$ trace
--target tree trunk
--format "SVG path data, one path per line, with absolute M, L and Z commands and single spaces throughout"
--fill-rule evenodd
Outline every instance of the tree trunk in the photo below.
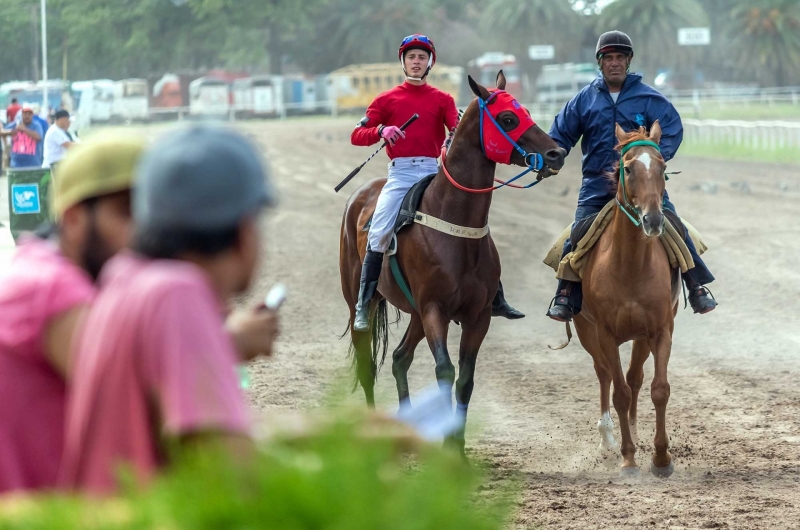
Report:
M 282 68 L 283 48 L 281 40 L 281 36 L 278 22 L 271 22 L 268 28 L 268 46 L 269 70 L 271 75 L 282 75 Z

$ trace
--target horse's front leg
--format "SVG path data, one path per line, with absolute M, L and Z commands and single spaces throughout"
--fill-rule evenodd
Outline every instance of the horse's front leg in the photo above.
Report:
M 442 392 L 446 394 L 450 403 L 455 376 L 455 368 L 450 359 L 447 347 L 447 339 L 449 327 L 449 320 L 438 305 L 430 304 L 423 309 L 422 323 L 425 335 L 434 358 L 436 379 Z
M 651 471 L 655 476 L 668 477 L 674 472 L 674 466 L 671 455 L 668 450 L 669 440 L 666 430 L 666 409 L 670 394 L 670 387 L 667 375 L 667 368 L 671 352 L 672 340 L 671 332 L 665 329 L 656 339 L 652 341 L 651 348 L 654 355 L 655 372 L 651 388 L 651 398 L 654 404 L 656 413 L 656 434 L 654 440 L 655 452 L 652 462 Z
M 459 369 L 455 392 L 456 402 L 456 413 L 462 424 L 461 428 L 445 441 L 446 443 L 454 445 L 459 451 L 462 457 L 466 459 L 465 448 L 465 429 L 468 409 L 474 386 L 474 376 L 477 357 L 483 341 L 488 331 L 491 320 L 491 309 L 489 306 L 479 317 L 476 323 L 470 325 L 462 322 L 463 328 L 459 353 Z
M 632 439 L 628 415 L 631 403 L 631 390 L 626 382 L 620 359 L 617 343 L 614 337 L 601 327 L 598 331 L 598 341 L 610 369 L 613 383 L 613 389 L 612 402 L 619 418 L 621 437 L 621 453 L 623 458 L 622 469 L 623 475 L 639 472 L 635 457 L 636 448 Z
M 626 379 L 631 391 L 632 396 L 630 409 L 628 414 L 632 436 L 634 443 L 638 443 L 638 430 L 637 426 L 638 420 L 638 399 L 640 390 L 643 383 L 644 375 L 644 365 L 650 353 L 650 348 L 646 340 L 635 340 L 633 344 L 631 357 Z
M 401 409 L 410 406 L 409 391 L 407 374 L 414 358 L 414 354 L 416 347 L 424 336 L 424 332 L 421 319 L 417 313 L 412 313 L 410 323 L 400 343 L 393 353 L 392 372 L 395 378 L 398 393 L 399 405 Z

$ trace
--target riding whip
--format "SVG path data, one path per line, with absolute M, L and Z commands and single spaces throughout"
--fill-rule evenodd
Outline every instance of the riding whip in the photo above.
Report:
M 335 192 L 339 191 L 351 180 L 359 173 L 362 168 L 388 144 L 388 141 L 384 141 L 384 143 L 358 167 L 356 168 L 334 188 Z M 420 117 L 415 112 L 400 128 L 401 131 L 405 129 Z

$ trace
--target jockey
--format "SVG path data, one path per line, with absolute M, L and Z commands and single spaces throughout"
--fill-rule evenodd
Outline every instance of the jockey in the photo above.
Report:
M 555 118 L 549 134 L 567 153 L 581 140 L 583 178 L 575 218 L 576 222 L 600 211 L 607 203 L 615 198 L 615 191 L 610 189 L 605 175 L 611 172 L 620 155 L 614 148 L 616 143 L 615 126 L 618 122 L 624 130 L 629 131 L 643 127 L 649 129 L 657 119 L 662 129 L 660 149 L 665 162 L 673 158 L 682 140 L 683 130 L 679 113 L 662 94 L 642 82 L 642 75 L 628 72 L 634 53 L 630 37 L 619 31 L 610 31 L 601 35 L 596 47 L 596 58 L 602 74 L 569 101 Z M 689 301 L 694 312 L 703 314 L 711 311 L 718 305 L 705 285 L 713 281 L 714 277 L 699 256 L 691 239 L 687 237 L 686 242 L 696 266 L 683 275 L 689 294 Z M 580 311 L 582 298 L 581 283 L 559 280 L 558 291 L 546 315 L 555 320 L 567 322 Z M 663 206 L 675 212 L 675 208 L 665 190 Z M 571 243 L 567 239 L 562 256 L 568 253 Z
M 391 161 L 388 167 L 388 179 L 378 198 L 368 236 L 368 245 L 362 268 L 359 295 L 353 327 L 358 331 L 368 331 L 369 304 L 375 294 L 383 262 L 383 257 L 391 242 L 395 222 L 403 199 L 409 190 L 424 177 L 438 172 L 437 158 L 446 135 L 446 130 L 453 130 L 457 125 L 459 117 L 453 97 L 427 84 L 427 76 L 436 61 L 436 52 L 433 41 L 424 35 L 416 34 L 404 38 L 397 54 L 406 77 L 405 83 L 377 96 L 351 134 L 351 144 L 358 146 L 370 146 L 382 140 L 387 142 L 387 153 Z M 506 303 L 501 285 L 493 303 L 493 316 L 502 316 L 512 319 L 521 318 L 525 316 Z M 408 137 L 399 127 L 415 113 L 420 114 Z

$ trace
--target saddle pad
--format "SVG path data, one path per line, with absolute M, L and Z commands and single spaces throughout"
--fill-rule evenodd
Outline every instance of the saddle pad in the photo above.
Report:
M 414 223 L 414 218 L 425 192 L 432 181 L 436 174 L 432 174 L 423 178 L 413 186 L 407 193 L 402 202 L 395 224 L 394 233 L 398 232 L 404 227 Z M 362 231 L 368 232 L 372 222 L 372 216 L 370 216 Z
M 547 254 L 543 262 L 554 270 L 557 278 L 573 281 L 581 281 L 582 269 L 589 251 L 599 239 L 605 229 L 613 218 L 616 211 L 616 201 L 611 200 L 596 216 L 587 218 L 567 227 Z M 695 245 L 697 252 L 701 255 L 708 249 L 697 230 L 687 222 L 674 215 L 664 213 L 670 222 L 666 223 L 665 230 L 659 238 L 666 251 L 670 264 L 674 268 L 680 268 L 682 273 L 694 267 L 694 262 L 684 240 L 683 234 L 688 233 Z M 571 250 L 563 259 L 561 257 L 565 240 L 573 234 L 578 235 L 575 239 L 570 238 L 572 243 Z M 680 222 L 673 224 L 677 218 Z

